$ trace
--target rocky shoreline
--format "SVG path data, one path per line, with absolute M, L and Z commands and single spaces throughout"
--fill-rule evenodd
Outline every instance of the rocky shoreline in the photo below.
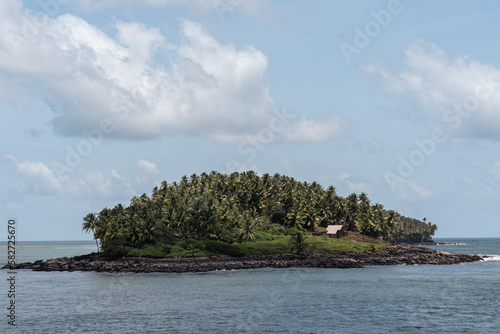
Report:
M 397 245 L 388 247 L 385 251 L 372 252 L 366 251 L 355 253 L 341 253 L 333 255 L 323 254 L 285 254 L 263 255 L 249 255 L 240 257 L 222 256 L 183 258 L 158 258 L 126 257 L 115 259 L 107 258 L 102 254 L 92 253 L 87 255 L 68 257 L 16 264 L 12 269 L 30 269 L 36 271 L 87 271 L 110 272 L 168 272 L 173 273 L 196 272 L 205 272 L 219 270 L 229 270 L 259 268 L 281 268 L 298 267 L 331 268 L 360 268 L 373 265 L 414 265 L 431 264 L 435 265 L 456 264 L 467 262 L 474 262 L 482 260 L 482 256 L 458 254 L 438 251 L 422 247 Z M 11 269 L 8 265 L 1 269 Z

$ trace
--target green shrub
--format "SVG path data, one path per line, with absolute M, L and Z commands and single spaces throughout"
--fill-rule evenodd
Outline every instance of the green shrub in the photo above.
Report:
M 172 246 L 168 245 L 165 244 L 160 242 L 153 245 L 147 245 L 140 248 L 135 248 L 131 250 L 127 253 L 127 256 L 139 256 L 144 257 L 163 258 L 168 256 L 170 255 Z
M 132 247 L 130 247 L 124 246 L 125 243 L 121 240 L 117 238 L 110 240 L 105 241 L 107 242 L 102 243 L 102 249 L 104 254 L 109 257 L 113 258 L 117 258 L 125 256 L 132 250 Z
M 293 253 L 301 253 L 305 252 L 309 245 L 308 244 L 306 235 L 302 232 L 297 232 L 291 236 L 289 241 L 290 243 L 290 251 Z
M 270 241 L 275 239 L 275 237 L 269 233 L 267 233 L 263 231 L 257 231 L 257 230 L 253 232 L 254 236 L 255 236 L 255 240 L 260 241 Z
M 301 231 L 296 228 L 285 228 L 284 233 L 285 235 L 289 235 L 291 236 L 295 235 L 299 233 L 302 233 L 302 231 Z
M 272 208 L 271 212 L 270 219 L 272 223 L 277 225 L 284 224 L 286 217 L 287 213 L 285 208 L 283 204 L 279 203 L 278 203 Z
M 185 249 L 177 245 L 172 245 L 170 251 L 170 257 L 183 257 L 187 256 L 186 253 Z
M 205 242 L 205 246 L 207 251 L 216 255 L 221 255 L 240 256 L 245 255 L 244 247 L 240 245 L 236 244 L 231 244 L 213 240 L 208 240 L 206 241 Z

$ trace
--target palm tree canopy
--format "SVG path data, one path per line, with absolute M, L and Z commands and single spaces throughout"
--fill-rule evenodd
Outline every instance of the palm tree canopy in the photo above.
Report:
M 194 238 L 205 238 L 230 242 L 254 240 L 256 231 L 277 226 L 311 232 L 322 226 L 329 224 L 344 224 L 348 230 L 391 240 L 425 240 L 431 238 L 437 228 L 435 225 L 399 215 L 396 211 L 386 209 L 380 204 L 371 202 L 366 194 L 351 194 L 345 198 L 337 194 L 335 187 L 330 186 L 325 189 L 317 182 L 300 182 L 291 177 L 278 174 L 260 176 L 252 171 L 227 175 L 212 171 L 199 175 L 183 176 L 179 182 L 169 183 L 165 181 L 153 189 L 151 196 L 144 194 L 132 198 L 128 206 L 118 204 L 112 209 L 105 208 L 99 213 L 90 213 L 83 218 L 82 229 L 91 234 L 104 245 L 111 242 L 118 242 L 127 246 L 136 247 L 161 241 L 166 243 L 173 238 L 189 239 Z

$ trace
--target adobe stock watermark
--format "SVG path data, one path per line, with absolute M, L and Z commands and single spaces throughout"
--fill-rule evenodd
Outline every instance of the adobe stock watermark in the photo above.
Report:
M 27 15 L 23 16 L 22 27 L 20 33 L 10 31 L 7 35 L 17 50 L 21 42 L 26 42 L 35 38 L 38 37 L 40 30 L 46 26 L 50 17 L 56 17 L 60 12 L 61 6 L 68 4 L 71 0 L 40 0 L 36 2 L 41 10 L 34 15 Z
M 268 145 L 275 142 L 277 134 L 285 133 L 290 126 L 292 122 L 297 116 L 287 112 L 285 107 L 281 110 L 273 108 L 272 115 L 267 127 L 262 128 L 255 137 L 250 137 L 238 146 L 237 151 L 240 155 L 245 157 L 245 163 L 242 163 L 236 160 L 232 160 L 226 163 L 226 171 L 228 174 L 235 171 L 240 172 L 246 170 L 247 163 L 253 162 L 257 156 L 259 152 L 263 151 L 266 147 Z M 251 169 L 258 170 L 258 169 L 254 164 Z
M 15 327 L 17 318 L 16 311 L 17 306 L 16 301 L 17 285 L 16 283 L 17 271 L 13 270 L 16 264 L 16 240 L 17 233 L 16 224 L 16 219 L 12 218 L 7 221 L 7 255 L 9 270 L 7 273 L 8 289 L 6 294 L 8 299 L 7 316 L 7 322 L 9 326 Z
M 245 0 L 216 0 L 218 1 L 214 2 L 213 6 L 221 22 L 224 21 L 224 16 L 226 12 L 232 12 Z
M 403 11 L 403 6 L 399 0 L 390 0 L 387 4 L 386 9 L 382 9 L 378 11 L 371 11 L 370 15 L 372 19 L 364 24 L 361 28 L 358 25 L 353 28 L 354 32 L 354 36 L 351 43 L 343 41 L 338 45 L 344 57 L 348 63 L 351 63 L 354 54 L 360 54 L 362 50 L 368 47 L 372 43 L 373 39 L 380 35 L 382 33 L 383 29 L 388 27 L 392 21 L 393 17 L 399 14 Z M 342 34 L 340 37 L 343 38 Z
M 96 127 L 89 130 L 85 129 L 80 132 L 84 136 L 74 146 L 68 145 L 65 148 L 65 155 L 64 162 L 56 161 L 52 161 L 52 167 L 57 177 L 61 177 L 72 172 L 76 168 L 80 166 L 86 157 L 90 156 L 93 152 L 95 148 L 99 147 L 103 142 L 106 135 L 109 135 L 115 131 L 117 123 L 125 121 L 130 115 L 132 110 L 137 109 L 146 100 L 146 96 L 142 92 L 154 84 L 154 71 L 149 68 L 142 72 L 146 79 L 141 85 L 136 87 L 130 94 L 119 93 L 114 95 L 110 107 L 112 113 L 112 117 L 104 117 L 100 119 Z
M 390 171 L 386 171 L 384 176 L 386 181 L 392 191 L 396 191 L 400 185 L 410 186 L 413 190 L 418 191 L 415 184 L 410 178 L 414 173 L 417 168 L 425 163 L 429 157 L 435 153 L 437 146 L 447 141 L 448 137 L 443 128 L 437 127 L 433 131 L 429 137 L 422 140 L 414 140 L 416 148 L 411 151 L 407 156 L 399 155 L 398 159 L 399 163 L 396 174 Z M 464 120 L 470 117 L 472 113 L 480 107 L 482 101 L 487 101 L 500 85 L 500 83 L 493 81 L 491 75 L 486 79 L 483 77 L 479 78 L 481 84 L 476 87 L 473 94 L 469 95 L 459 104 L 453 104 L 448 112 L 443 114 L 443 121 L 448 125 L 451 130 L 456 130 L 462 125 Z

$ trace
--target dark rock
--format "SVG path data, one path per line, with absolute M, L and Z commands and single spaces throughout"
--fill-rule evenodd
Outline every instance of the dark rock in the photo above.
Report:
M 217 270 L 223 270 L 257 268 L 317 267 L 322 268 L 360 268 L 371 265 L 432 264 L 438 265 L 480 261 L 482 257 L 475 255 L 466 255 L 441 252 L 427 248 L 403 245 L 396 245 L 379 252 L 365 251 L 354 253 L 341 253 L 332 255 L 326 254 L 285 254 L 263 255 L 250 255 L 241 257 L 219 256 L 184 258 L 171 258 L 159 259 L 131 257 L 109 259 L 100 253 L 94 253 L 70 258 L 66 257 L 44 261 L 40 260 L 30 263 L 16 264 L 12 269 L 31 269 L 37 271 L 71 271 L 80 270 L 84 271 L 131 272 L 203 272 Z M 11 269 L 8 265 L 2 269 Z

